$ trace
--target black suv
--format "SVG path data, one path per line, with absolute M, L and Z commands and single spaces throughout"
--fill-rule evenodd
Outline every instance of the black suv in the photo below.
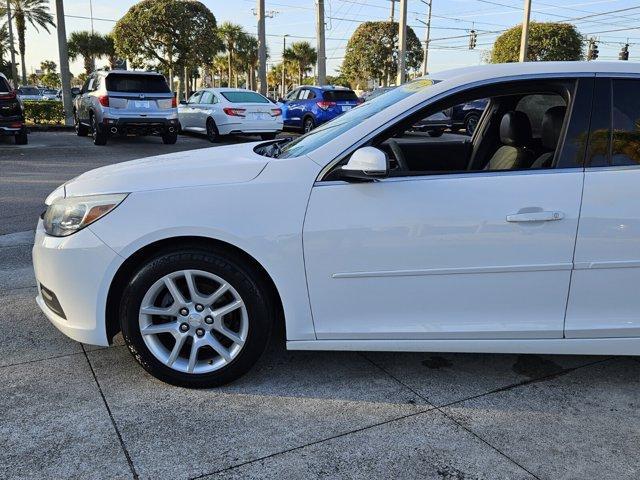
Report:
M 5 136 L 14 136 L 16 145 L 24 145 L 28 143 L 27 130 L 25 124 L 23 105 L 17 97 L 17 93 L 10 85 L 6 77 L 0 73 L 0 135 Z

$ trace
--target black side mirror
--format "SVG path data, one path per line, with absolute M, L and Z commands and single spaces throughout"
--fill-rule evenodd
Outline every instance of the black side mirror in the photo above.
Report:
M 280 103 L 287 103 L 287 100 L 283 98 L 278 98 L 277 102 L 278 101 Z
M 72 89 L 71 87 L 71 94 L 72 96 L 76 96 L 82 93 L 81 89 L 77 87 L 73 87 Z
M 187 101 L 186 100 L 182 100 L 178 103 L 181 105 L 187 105 Z

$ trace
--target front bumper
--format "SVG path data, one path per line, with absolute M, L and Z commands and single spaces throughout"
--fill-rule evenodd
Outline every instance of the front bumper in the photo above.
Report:
M 177 118 L 140 118 L 123 117 L 119 118 L 105 118 L 103 122 L 103 128 L 111 135 L 136 136 L 163 135 L 169 133 L 177 133 L 179 122 Z
M 52 323 L 63 333 L 74 340 L 89 344 L 107 346 L 109 342 L 106 334 L 105 311 L 107 294 L 112 275 L 122 259 L 87 227 L 70 236 L 60 238 L 46 235 L 41 219 L 37 227 L 33 251 L 33 262 L 38 288 L 37 304 Z M 52 293 L 56 301 L 52 303 Z

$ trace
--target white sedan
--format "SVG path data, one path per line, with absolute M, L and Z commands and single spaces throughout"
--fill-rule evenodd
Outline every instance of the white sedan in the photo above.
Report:
M 193 387 L 215 386 L 234 380 L 248 370 L 261 355 L 275 322 L 284 322 L 289 350 L 365 350 L 640 355 L 640 150 L 636 148 L 640 121 L 640 68 L 629 62 L 550 63 L 533 62 L 458 69 L 413 81 L 356 108 L 297 139 L 250 143 L 164 155 L 98 168 L 71 180 L 48 196 L 46 213 L 38 224 L 33 255 L 40 307 L 57 328 L 79 342 L 108 346 L 120 330 L 135 359 L 152 374 L 169 383 Z M 486 98 L 489 102 L 472 137 L 449 135 L 436 139 L 410 130 L 415 121 L 455 105 Z
M 178 107 L 178 113 L 181 130 L 186 131 L 205 134 L 211 142 L 216 142 L 224 135 L 258 135 L 264 140 L 274 139 L 283 128 L 282 111 L 278 106 L 262 95 L 252 90 L 228 88 L 208 88 L 197 91 L 186 101 L 181 102 Z

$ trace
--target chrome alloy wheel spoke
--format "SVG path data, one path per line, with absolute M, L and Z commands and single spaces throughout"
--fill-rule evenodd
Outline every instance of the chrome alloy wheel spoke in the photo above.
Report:
M 223 367 L 236 358 L 246 342 L 249 325 L 245 303 L 235 289 L 223 279 L 209 272 L 198 270 L 182 270 L 165 275 L 153 284 L 144 296 L 139 313 L 140 332 L 143 340 L 156 359 L 168 367 L 182 372 L 196 374 L 211 372 Z M 164 305 L 171 300 L 170 306 Z

